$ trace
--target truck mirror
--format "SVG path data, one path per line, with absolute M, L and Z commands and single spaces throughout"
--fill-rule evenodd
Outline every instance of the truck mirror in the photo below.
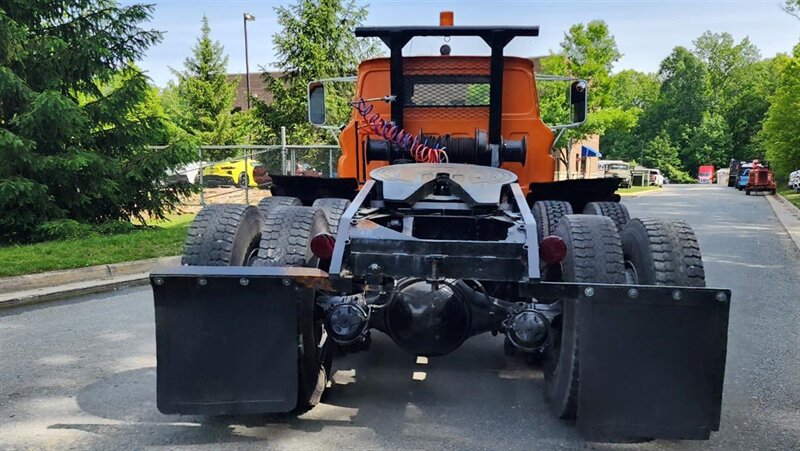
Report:
M 324 84 L 320 82 L 313 82 L 309 84 L 308 95 L 308 115 L 310 123 L 314 125 L 324 125 L 326 121 L 325 94 L 324 93 Z
M 570 87 L 570 103 L 572 111 L 573 122 L 579 124 L 584 122 L 586 118 L 587 108 L 587 85 L 585 81 L 580 80 L 572 83 Z

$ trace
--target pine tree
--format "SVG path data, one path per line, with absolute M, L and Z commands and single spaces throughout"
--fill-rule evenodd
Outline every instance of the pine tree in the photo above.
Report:
M 147 48 L 161 40 L 161 32 L 139 28 L 149 18 L 153 7 L 144 5 L 118 6 L 112 0 L 5 0 L 0 11 L 0 241 L 33 241 L 48 221 L 69 220 L 92 223 L 150 215 L 161 216 L 176 204 L 189 189 L 181 186 L 165 187 L 166 170 L 189 160 L 192 151 L 174 132 L 160 109 L 148 80 L 133 64 Z M 163 150 L 150 150 L 147 145 L 172 144 Z
M 172 70 L 178 79 L 177 92 L 179 115 L 177 121 L 202 145 L 229 145 L 242 143 L 243 135 L 234 125 L 234 114 L 233 107 L 235 95 L 236 81 L 229 81 L 227 77 L 228 56 L 224 52 L 223 46 L 217 41 L 211 41 L 208 18 L 204 15 L 202 21 L 201 34 L 192 50 L 192 55 L 185 59 L 183 71 Z M 211 151 L 205 159 L 221 159 L 232 155 L 234 151 Z
M 308 82 L 325 78 L 354 75 L 361 60 L 377 55 L 377 48 L 372 40 L 357 39 L 354 35 L 354 28 L 363 22 L 367 14 L 367 8 L 356 6 L 353 0 L 299 0 L 293 5 L 275 8 L 281 31 L 273 36 L 277 60 L 276 65 L 282 75 L 275 77 L 265 74 L 265 83 L 274 96 L 270 105 L 257 99 L 253 105 L 253 113 L 261 125 L 257 138 L 259 143 L 274 144 L 278 142 L 282 125 L 287 128 L 288 141 L 293 144 L 335 143 L 331 134 L 312 127 L 308 122 L 306 99 Z M 326 103 L 329 107 L 329 123 L 344 122 L 352 110 L 350 103 L 353 95 L 352 84 L 326 86 Z M 304 155 L 304 160 L 317 170 L 327 167 L 328 150 L 313 150 Z M 266 161 L 269 167 L 276 167 L 275 161 Z

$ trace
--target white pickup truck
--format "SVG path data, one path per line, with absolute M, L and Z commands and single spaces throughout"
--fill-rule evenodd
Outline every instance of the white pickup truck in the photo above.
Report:
M 792 172 L 791 172 L 789 176 L 789 186 L 796 191 L 800 193 L 800 169 L 797 170 Z

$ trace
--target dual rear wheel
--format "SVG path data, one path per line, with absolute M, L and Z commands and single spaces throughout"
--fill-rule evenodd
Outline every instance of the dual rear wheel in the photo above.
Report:
M 702 260 L 696 237 L 690 226 L 683 222 L 657 219 L 632 219 L 620 228 L 618 221 L 606 215 L 563 215 L 553 233 L 562 238 L 567 246 L 567 255 L 561 264 L 560 279 L 565 282 L 705 287 L 705 280 Z M 575 301 L 561 301 L 561 315 L 552 322 L 554 339 L 545 356 L 544 369 L 546 385 L 545 394 L 553 412 L 559 418 L 573 421 L 576 417 L 580 390 L 581 326 L 578 322 Z
M 310 251 L 310 240 L 319 233 L 329 233 L 338 228 L 339 219 L 351 201 L 343 199 L 320 199 L 311 206 L 303 206 L 298 198 L 274 196 L 263 199 L 258 207 L 232 204 L 209 205 L 203 208 L 190 227 L 181 264 L 195 266 L 276 266 L 317 267 L 318 261 Z M 298 305 L 298 334 L 300 342 L 298 360 L 298 391 L 296 412 L 300 413 L 308 410 L 319 402 L 329 378 L 333 354 L 332 341 L 327 340 L 322 313 L 316 310 L 315 302 L 307 305 Z

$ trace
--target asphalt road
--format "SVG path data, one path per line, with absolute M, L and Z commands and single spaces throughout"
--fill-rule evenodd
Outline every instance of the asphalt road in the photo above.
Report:
M 695 186 L 669 186 L 661 193 L 625 200 L 634 216 L 660 216 L 685 219 L 696 228 L 704 256 L 708 285 L 733 288 L 728 357 L 721 430 L 707 442 L 653 442 L 630 445 L 584 443 L 571 425 L 552 419 L 542 399 L 542 373 L 503 356 L 501 337 L 477 336 L 451 355 L 420 363 L 396 348 L 388 339 L 377 336 L 370 351 L 338 360 L 335 382 L 320 406 L 299 418 L 285 415 L 211 418 L 160 415 L 155 408 L 155 352 L 152 296 L 148 287 L 52 304 L 0 311 L 0 449 L 131 449 L 154 448 L 181 449 L 565 449 L 799 449 L 800 439 L 800 254 L 762 196 L 746 196 L 732 189 Z

